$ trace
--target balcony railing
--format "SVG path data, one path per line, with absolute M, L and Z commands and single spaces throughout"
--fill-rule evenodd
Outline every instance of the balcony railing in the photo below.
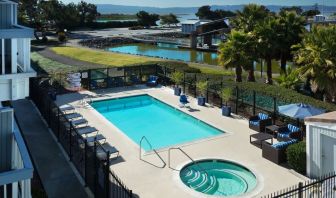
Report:
M 26 147 L 23 139 L 21 135 L 18 127 L 15 122 L 14 129 L 11 139 L 12 143 L 11 154 L 11 169 L 5 172 L 0 172 L 0 197 L 9 198 L 9 197 L 16 198 L 31 198 L 31 186 L 30 181 L 33 176 L 33 167 Z

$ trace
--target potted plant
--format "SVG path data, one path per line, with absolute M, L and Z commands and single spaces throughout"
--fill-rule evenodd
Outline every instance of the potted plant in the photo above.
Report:
M 179 71 L 176 71 L 171 74 L 171 78 L 175 85 L 174 88 L 174 95 L 179 96 L 181 95 L 181 88 L 178 86 L 182 83 L 183 79 L 183 73 Z
M 196 83 L 196 86 L 199 91 L 200 95 L 200 96 L 197 97 L 198 103 L 198 105 L 203 106 L 205 106 L 206 99 L 205 96 L 207 89 L 208 85 L 208 81 L 200 81 Z
M 232 96 L 232 89 L 230 88 L 224 88 L 220 91 L 219 95 L 222 99 L 225 104 L 225 105 L 222 106 L 222 114 L 223 116 L 227 116 L 227 117 L 231 116 L 231 106 L 228 106 L 228 103 Z

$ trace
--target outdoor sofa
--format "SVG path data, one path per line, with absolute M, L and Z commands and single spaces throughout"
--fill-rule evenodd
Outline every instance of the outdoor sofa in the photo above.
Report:
M 302 132 L 299 127 L 295 126 L 291 124 L 287 124 L 289 125 L 281 127 L 278 130 L 277 137 L 278 141 L 283 141 L 289 138 L 294 139 L 301 139 L 302 135 Z
M 258 113 L 260 114 L 250 117 L 249 122 L 249 128 L 259 132 L 265 132 L 265 127 L 268 126 L 272 125 L 272 120 L 269 115 L 262 113 Z
M 148 80 L 146 84 L 147 86 L 154 87 L 158 85 L 158 76 L 150 75 Z
M 274 163 L 279 164 L 285 163 L 287 160 L 286 151 L 288 146 L 297 142 L 297 140 L 295 139 L 287 139 L 286 141 L 280 142 L 273 144 L 273 145 L 265 141 L 263 142 L 262 149 L 262 157 L 271 161 Z

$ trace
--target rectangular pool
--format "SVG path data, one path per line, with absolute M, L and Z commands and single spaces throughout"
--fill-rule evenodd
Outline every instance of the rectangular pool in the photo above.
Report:
M 158 149 L 188 142 L 223 134 L 224 132 L 211 126 L 160 101 L 148 95 L 140 95 L 138 96 L 126 97 L 114 99 L 92 102 L 91 106 L 118 128 L 138 145 L 142 137 L 145 136 L 152 145 L 153 149 Z M 141 147 L 148 152 L 151 148 L 144 142 Z

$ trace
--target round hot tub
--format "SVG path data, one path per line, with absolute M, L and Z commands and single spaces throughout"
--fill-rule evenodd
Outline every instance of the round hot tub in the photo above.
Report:
M 180 177 L 183 183 L 190 188 L 202 193 L 210 195 L 223 196 L 233 196 L 242 195 L 250 192 L 255 188 L 257 184 L 257 180 L 255 175 L 249 170 L 243 166 L 229 161 L 221 160 L 201 160 L 185 165 L 180 172 Z

